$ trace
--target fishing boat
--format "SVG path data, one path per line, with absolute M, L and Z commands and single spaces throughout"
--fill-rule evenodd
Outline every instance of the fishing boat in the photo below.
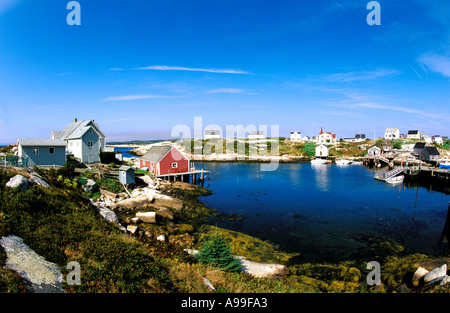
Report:
M 402 183 L 404 179 L 404 175 L 399 175 L 401 176 L 396 176 L 389 178 L 385 180 L 387 182 L 385 183 L 391 184 L 395 184 Z
M 311 164 L 326 164 L 328 161 L 325 159 L 316 158 L 316 159 L 311 160 Z
M 337 165 L 345 165 L 350 164 L 353 162 L 350 160 L 342 159 L 338 159 L 335 161 Z
M 444 163 L 440 163 L 439 166 L 440 169 L 450 169 L 450 161 L 446 160 Z

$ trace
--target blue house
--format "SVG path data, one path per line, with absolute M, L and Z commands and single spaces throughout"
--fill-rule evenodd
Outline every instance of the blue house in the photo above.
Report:
M 48 139 L 18 139 L 17 146 L 18 144 L 18 156 L 23 159 L 27 159 L 29 167 L 40 166 L 63 166 L 66 162 L 66 143 L 64 140 Z

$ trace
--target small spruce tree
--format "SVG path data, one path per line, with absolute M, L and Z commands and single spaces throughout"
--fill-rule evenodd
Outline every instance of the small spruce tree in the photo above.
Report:
M 240 271 L 242 267 L 238 259 L 233 256 L 231 252 L 231 248 L 230 244 L 226 238 L 217 233 L 211 236 L 208 240 L 204 242 L 202 248 L 199 252 L 198 257 L 199 262 L 211 266 L 216 267 L 223 270 L 233 272 Z

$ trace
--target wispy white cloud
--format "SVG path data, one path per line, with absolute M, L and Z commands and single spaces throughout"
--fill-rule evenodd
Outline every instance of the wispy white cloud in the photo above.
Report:
M 385 77 L 391 76 L 399 74 L 398 70 L 392 69 L 388 69 L 382 68 L 384 69 L 379 69 L 372 71 L 361 71 L 359 72 L 355 71 L 343 73 L 337 73 L 326 76 L 325 79 L 329 81 L 344 82 L 349 82 L 367 80 L 375 79 Z
M 222 93 L 229 94 L 239 94 L 246 93 L 246 90 L 242 89 L 232 88 L 224 88 L 220 89 L 216 89 L 207 91 L 208 94 L 218 94 Z
M 102 99 L 102 101 L 133 101 L 138 100 L 153 99 L 157 99 L 174 98 L 170 96 L 160 95 L 126 95 L 124 96 L 113 96 L 107 97 Z
M 122 68 L 118 68 L 114 67 L 109 69 L 112 71 L 121 71 L 126 70 Z
M 433 53 L 434 52 L 429 52 L 419 57 L 418 60 L 421 63 L 427 68 L 432 71 L 440 74 L 445 77 L 450 77 L 450 56 L 448 55 Z
M 202 72 L 213 73 L 234 74 L 251 74 L 248 72 L 243 70 L 237 69 L 214 69 L 194 68 L 184 67 L 174 66 L 158 65 L 154 65 L 156 66 L 140 67 L 136 69 L 143 70 L 149 70 L 170 71 L 185 71 Z

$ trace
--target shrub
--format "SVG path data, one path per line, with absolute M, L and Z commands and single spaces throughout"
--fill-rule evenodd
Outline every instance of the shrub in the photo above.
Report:
M 231 272 L 240 271 L 242 267 L 240 263 L 231 253 L 231 248 L 230 244 L 227 239 L 219 234 L 215 234 L 210 237 L 208 241 L 204 242 L 202 248 L 199 252 L 198 257 L 199 262 L 203 264 L 219 268 L 220 269 Z

